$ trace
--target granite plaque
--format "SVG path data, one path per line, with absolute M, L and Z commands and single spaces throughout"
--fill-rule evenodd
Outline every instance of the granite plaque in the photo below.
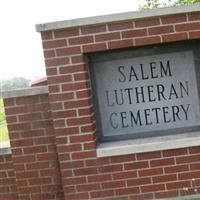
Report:
M 149 133 L 181 128 L 199 126 L 200 122 L 200 118 L 199 99 L 194 58 L 194 54 L 192 50 L 183 50 L 175 52 L 166 52 L 154 55 L 121 57 L 117 58 L 105 59 L 95 61 L 93 65 L 93 73 L 95 77 L 95 86 L 98 111 L 98 117 L 100 129 L 103 138 L 129 135 L 137 137 L 144 133 L 148 134 Z

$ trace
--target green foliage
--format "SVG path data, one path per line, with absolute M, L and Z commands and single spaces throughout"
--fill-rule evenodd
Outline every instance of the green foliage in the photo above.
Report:
M 5 111 L 4 110 L 3 99 L 0 99 L 0 141 L 7 141 L 9 140 L 8 131 L 6 123 Z
M 22 77 L 13 77 L 15 78 L 8 79 L 4 79 L 0 81 L 0 93 L 1 91 L 12 90 L 22 88 L 28 87 L 29 85 L 30 80 L 27 79 Z
M 150 9 L 162 7 L 173 6 L 187 4 L 192 4 L 200 2 L 200 0 L 168 0 L 164 1 L 160 0 L 145 0 L 145 3 L 141 5 L 140 4 L 140 9 Z

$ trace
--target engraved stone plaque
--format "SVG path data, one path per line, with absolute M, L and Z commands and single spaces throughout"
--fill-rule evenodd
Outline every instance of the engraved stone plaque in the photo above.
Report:
M 199 126 L 200 122 L 200 118 L 199 97 L 197 83 L 194 54 L 192 50 L 188 49 L 172 52 L 168 51 L 150 55 L 122 56 L 110 56 L 109 59 L 97 59 L 93 64 L 93 72 L 95 85 L 97 104 L 98 125 L 103 138 L 128 136 L 133 137 L 141 137 L 143 132 L 147 136 L 153 133 L 165 132 L 167 130 L 175 130 L 189 128 Z

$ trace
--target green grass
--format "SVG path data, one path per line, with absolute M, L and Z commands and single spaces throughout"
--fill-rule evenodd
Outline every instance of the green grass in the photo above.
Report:
M 7 141 L 9 140 L 8 131 L 6 123 L 4 108 L 3 101 L 4 100 L 0 99 L 0 141 Z
M 1 125 L 0 123 L 0 142 L 3 141 L 8 141 L 9 139 L 7 127 L 6 123 L 2 123 Z

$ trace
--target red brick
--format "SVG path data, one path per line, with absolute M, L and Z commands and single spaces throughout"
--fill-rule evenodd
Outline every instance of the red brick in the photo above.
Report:
M 163 156 L 166 157 L 171 157 L 183 155 L 187 154 L 187 149 L 185 148 L 181 148 L 183 149 L 177 149 L 167 150 L 163 151 Z
M 177 33 L 173 34 L 163 35 L 162 38 L 163 42 L 173 42 L 177 41 L 186 40 L 188 38 L 186 33 Z
M 47 184 L 51 184 L 52 183 L 52 179 L 48 177 L 40 177 L 42 178 L 37 178 L 29 179 L 29 184 L 32 185 L 38 185 Z
M 59 85 L 49 85 L 48 88 L 49 86 L 49 91 L 51 94 L 54 93 L 60 92 L 60 90 Z
M 74 186 L 64 186 L 63 191 L 64 189 L 64 192 L 68 194 L 71 193 L 75 193 L 76 191 Z
M 135 45 L 137 46 L 141 46 L 148 45 L 157 44 L 161 43 L 161 40 L 159 36 L 154 36 L 152 37 L 148 37 L 135 39 Z
M 54 33 L 55 37 L 58 38 L 63 38 L 73 36 L 78 36 L 79 34 L 79 30 L 77 29 L 68 29 L 66 30 L 56 30 Z
M 104 190 L 102 191 L 92 191 L 91 194 L 91 198 L 102 198 L 112 196 L 114 196 L 114 191 L 112 190 Z
M 81 159 L 92 158 L 96 157 L 96 151 L 86 151 L 84 152 L 83 150 L 82 152 L 72 153 L 72 158 L 75 159 Z M 84 169 L 87 171 L 87 168 Z
M 102 51 L 108 50 L 107 49 L 106 43 L 99 43 L 97 44 L 87 45 L 83 45 L 83 51 L 84 53 L 88 53 Z
M 18 97 L 20 98 L 16 98 L 16 104 L 19 105 L 20 105 L 35 104 L 39 102 L 39 98 L 37 97 L 33 98 L 35 97 L 29 98 L 31 97 Z
M 137 187 L 129 187 L 131 188 L 126 188 L 116 189 L 116 195 L 120 195 L 118 196 L 123 195 L 138 194 L 139 192 L 139 188 Z M 121 200 L 121 198 L 119 199 Z
M 93 108 L 92 107 L 90 108 L 83 108 L 78 110 L 78 112 L 80 116 L 91 115 L 93 112 Z
M 194 163 L 190 165 L 190 169 L 193 170 L 200 170 L 200 163 Z
M 56 134 L 60 136 L 60 135 L 64 135 L 65 136 L 69 134 L 71 135 L 72 134 L 78 134 L 79 132 L 79 131 L 78 127 L 70 127 L 72 128 L 68 127 L 69 128 L 64 127 L 66 128 L 56 130 Z
M 91 36 L 85 36 L 83 37 L 78 37 L 69 39 L 69 45 L 78 45 L 82 44 L 93 43 L 94 41 L 93 42 L 93 37 Z
M 189 164 L 187 163 L 198 162 L 200 159 L 200 155 L 194 155 L 190 156 L 186 156 L 178 157 L 176 159 L 177 164 L 181 164 L 185 163 Z
M 90 89 L 86 89 L 88 90 L 78 91 L 76 92 L 77 98 L 86 98 L 91 97 L 91 93 L 92 93 Z
M 61 170 L 71 169 L 80 168 L 84 167 L 84 162 L 82 161 L 70 161 L 72 162 L 68 161 L 70 162 L 62 163 L 60 164 L 61 168 Z M 84 184 L 86 182 L 84 177 L 83 179 L 82 177 L 81 181 L 82 180 L 84 179 Z M 71 182 L 69 182 L 67 183 L 71 184 Z M 75 177 L 74 180 L 76 180 Z M 83 183 L 82 181 L 81 183 Z
M 52 32 L 50 31 L 44 31 L 46 32 L 41 32 L 42 41 L 43 40 L 49 40 L 53 38 Z
M 96 141 L 92 141 L 94 142 L 86 143 L 82 146 L 84 146 L 84 150 L 95 150 L 97 147 L 97 142 Z
M 105 189 L 116 188 L 125 187 L 125 181 L 109 181 L 111 182 L 102 183 L 102 188 Z
M 129 29 L 133 28 L 133 22 L 131 21 L 127 21 L 129 22 L 120 22 L 116 23 L 108 24 L 108 29 L 109 31 L 113 31 L 120 30 Z
M 92 102 L 91 99 L 87 99 L 83 100 L 73 101 L 65 102 L 64 105 L 66 109 L 69 108 L 79 108 L 91 105 Z
M 188 13 L 188 18 L 191 22 L 192 21 L 200 20 L 200 12 L 196 12 L 194 13 Z
M 100 184 L 95 183 L 97 184 L 93 183 L 91 184 L 77 185 L 76 187 L 78 192 L 89 191 L 99 190 L 100 188 Z
M 124 162 L 122 163 L 126 162 L 135 161 L 135 155 L 127 155 L 123 156 L 119 156 L 111 157 L 111 163 L 119 163 Z
M 96 167 L 92 167 L 90 168 L 76 169 L 74 171 L 75 176 L 81 176 L 92 175 L 97 174 L 97 168 Z
M 160 21 L 159 18 L 151 18 L 149 19 L 144 19 L 136 20 L 135 23 L 135 27 L 146 27 L 160 25 Z
M 23 156 L 15 157 L 13 158 L 13 162 L 18 163 L 28 163 L 36 161 L 35 160 L 35 155 L 25 155 Z
M 81 127 L 81 132 L 85 133 L 89 132 L 93 132 L 96 128 L 96 127 L 93 123 L 92 125 L 88 125 L 84 126 Z
M 189 39 L 199 39 L 200 37 L 200 31 L 195 31 L 193 32 L 189 32 Z
M 85 177 L 75 177 L 71 178 L 63 178 L 63 184 L 67 186 L 72 185 L 85 184 L 87 182 Z
M 36 171 L 16 171 L 15 174 L 18 179 L 32 178 L 39 177 L 39 173 Z
M 56 160 L 57 158 L 55 152 L 51 152 L 53 153 L 49 153 L 37 154 L 36 158 L 37 156 L 37 161 L 41 161 L 52 160 Z
M 166 183 L 167 190 L 182 189 L 186 187 L 187 188 L 191 186 L 190 181 L 180 181 L 176 182 Z
M 140 162 L 135 162 L 129 163 L 124 165 L 125 170 L 132 170 L 145 168 L 149 168 L 149 165 L 148 161 L 144 161 Z
M 173 27 L 174 26 L 158 26 L 160 27 L 151 28 L 147 29 L 149 30 L 149 35 L 156 35 L 161 34 L 170 33 L 174 32 Z
M 57 68 L 47 68 L 46 70 L 47 76 L 57 75 L 58 73 L 57 72 Z
M 144 194 L 139 194 L 130 196 L 130 200 L 150 200 L 154 199 L 154 197 L 153 193 L 148 193 Z
M 160 184 L 156 185 L 157 184 L 153 184 L 151 185 L 141 186 L 141 190 L 143 193 L 152 192 L 165 190 L 165 185 L 164 184 Z
M 83 64 L 79 64 L 81 65 L 75 65 L 64 67 L 60 67 L 59 71 L 60 71 L 61 74 L 65 74 L 69 73 L 69 74 L 77 72 L 82 72 L 86 71 L 86 66 Z
M 106 25 L 96 25 L 94 26 L 82 27 L 81 29 L 81 33 L 84 34 L 90 34 L 104 32 L 106 31 Z
M 187 172 L 179 174 L 178 175 L 178 179 L 181 180 L 185 180 L 189 179 L 190 180 L 200 178 L 200 171 L 195 171 L 193 172 Z
M 162 192 L 159 192 L 155 193 L 155 197 L 160 199 L 161 198 L 166 198 L 175 197 L 179 195 L 178 191 L 166 191 Z
M 89 199 L 89 195 L 87 191 L 87 193 L 82 192 L 82 193 L 69 194 L 65 194 L 65 198 L 71 200 L 78 200 L 81 199 L 79 200 L 84 199 Z
M 82 54 L 81 56 L 79 55 L 77 56 L 72 56 L 71 59 L 73 64 L 80 63 L 84 63 L 84 57 Z
M 62 101 L 74 99 L 74 93 L 72 92 L 65 92 L 67 93 L 52 94 L 50 94 L 49 98 L 51 101 L 51 105 L 52 107 L 52 102 L 58 101 L 56 102 L 61 101 Z
M 187 18 L 185 14 L 177 14 L 179 15 L 174 15 L 161 17 L 162 24 L 173 24 L 177 23 L 186 22 Z
M 152 159 L 161 158 L 161 152 L 157 151 L 159 152 L 154 152 L 140 153 L 135 156 L 137 156 L 137 160 L 147 160 Z
M 94 139 L 94 135 L 92 134 L 86 134 L 88 135 L 83 134 L 85 135 L 80 135 L 72 136 L 70 137 L 70 141 L 71 143 L 86 142 L 93 141 Z
M 113 33 L 109 33 L 97 35 L 95 37 L 95 41 L 97 42 L 101 42 L 105 41 L 114 40 L 120 39 L 120 33 L 119 32 L 115 32 Z
M 188 165 L 174 165 L 176 166 L 165 167 L 164 169 L 165 173 L 175 173 L 182 172 L 190 170 L 189 169 Z
M 11 142 L 11 146 L 17 148 L 27 146 L 32 146 L 33 144 L 33 139 L 20 139 L 13 141 L 14 140 L 9 141 Z
M 79 144 L 73 144 L 71 145 L 62 145 L 61 147 L 61 145 L 58 147 L 57 148 L 59 153 L 70 152 L 81 151 L 81 145 Z
M 157 167 L 161 166 L 174 165 L 175 161 L 174 158 L 167 158 L 169 159 L 164 159 L 154 160 L 150 161 L 150 167 Z
M 83 117 L 79 118 L 75 118 L 67 119 L 67 122 L 68 126 L 74 126 L 88 124 L 93 122 L 94 121 L 93 117 Z
M 147 29 L 138 29 L 134 30 L 126 31 L 122 32 L 122 38 L 132 38 L 146 36 L 147 34 Z
M 6 122 L 10 124 L 13 123 L 17 122 L 17 117 L 15 116 L 6 116 Z
M 43 48 L 46 49 L 56 48 L 61 47 L 65 47 L 66 45 L 66 40 L 64 39 L 59 39 L 61 40 L 57 40 L 45 41 L 43 43 Z
M 29 147 L 24 147 L 23 150 L 24 154 L 29 154 L 40 153 L 47 152 L 47 147 L 45 146 L 27 146 Z
M 82 73 L 78 73 L 74 75 L 75 82 L 76 81 L 89 80 L 89 74 L 86 72 Z
M 127 180 L 127 184 L 128 188 L 130 186 L 136 186 L 148 184 L 151 184 L 151 178 L 137 178 L 133 179 Z
M 20 122 L 21 121 L 28 121 L 41 120 L 42 118 L 42 117 L 41 113 L 31 113 L 27 114 L 23 114 L 18 116 Z
M 72 83 L 62 84 L 62 91 L 73 91 L 85 89 L 88 89 L 90 86 L 89 82 L 79 82 L 77 83 Z
M 79 46 L 75 46 L 77 47 L 68 47 L 66 48 L 56 49 L 56 52 L 58 56 L 64 56 L 76 54 L 81 53 L 81 50 Z
M 60 58 L 46 59 L 45 61 L 46 67 L 49 67 L 56 66 L 69 64 L 69 58 L 65 57 L 66 58 Z
M 43 53 L 45 58 L 48 58 L 55 57 L 55 51 L 53 50 L 44 50 L 44 52 Z
M 71 117 L 75 117 L 76 115 L 76 110 L 68 110 L 66 111 L 61 111 L 53 112 L 53 114 L 52 114 L 54 119 L 64 118 Z
M 129 172 L 131 171 L 127 172 L 122 172 L 114 174 L 113 173 L 113 178 L 114 180 L 125 179 L 133 178 L 137 177 L 137 173 L 138 172 L 134 171 Z
M 190 23 L 180 24 L 175 26 L 177 32 L 183 31 L 198 30 L 200 29 L 200 23 L 196 22 L 192 23 Z
M 60 76 L 56 76 L 48 77 L 48 80 L 49 84 L 56 84 L 70 82 L 72 81 L 72 79 L 71 75 L 58 75 Z
M 161 168 L 156 168 L 154 169 L 148 169 L 140 170 L 139 173 L 140 178 L 141 177 L 152 176 L 159 175 L 163 174 L 163 169 Z
M 168 182 L 177 181 L 177 178 L 176 174 L 168 174 L 170 175 L 165 175 L 153 177 L 152 178 L 153 183 L 159 183 L 164 182 L 162 183 Z
M 4 107 L 8 107 L 16 105 L 15 104 L 15 99 L 5 99 L 3 100 L 4 106 Z
M 100 182 L 111 181 L 112 179 L 111 174 L 103 174 L 99 175 L 94 175 L 88 176 L 88 182 Z
M 119 165 L 112 165 L 100 166 L 99 168 L 99 172 L 102 173 L 109 173 L 114 172 L 112 173 L 122 171 L 123 167 L 121 164 L 117 164 Z
M 125 40 L 113 41 L 108 43 L 108 48 L 111 49 L 115 49 L 124 48 L 133 47 L 133 40 L 131 39 L 127 39 L 129 40 Z

